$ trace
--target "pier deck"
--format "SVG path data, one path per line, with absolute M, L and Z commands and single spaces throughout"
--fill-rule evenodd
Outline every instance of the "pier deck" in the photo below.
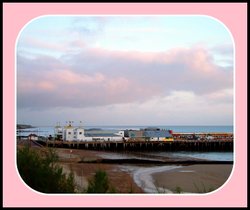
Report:
M 163 141 L 129 141 L 115 142 L 109 141 L 101 142 L 95 141 L 97 142 L 73 141 L 52 141 L 46 140 L 48 141 L 36 141 L 44 146 L 53 147 L 65 148 L 80 149 L 101 150 L 112 151 L 168 151 L 227 151 L 232 152 L 233 150 L 234 144 L 233 140 L 205 140 L 201 141 L 193 140 L 185 140 Z

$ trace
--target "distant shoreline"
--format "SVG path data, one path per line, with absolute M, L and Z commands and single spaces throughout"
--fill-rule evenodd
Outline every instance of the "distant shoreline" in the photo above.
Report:
M 25 124 L 18 124 L 16 125 L 17 129 L 22 129 L 35 128 L 34 126 Z

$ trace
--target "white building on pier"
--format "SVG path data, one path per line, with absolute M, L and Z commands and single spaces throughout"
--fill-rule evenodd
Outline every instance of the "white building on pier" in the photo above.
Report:
M 58 124 L 55 128 L 55 138 L 56 140 L 73 141 L 83 141 L 85 137 L 84 134 L 84 130 L 82 126 L 74 127 L 72 125 L 72 121 L 69 121 L 69 124 L 63 127 L 59 125 Z

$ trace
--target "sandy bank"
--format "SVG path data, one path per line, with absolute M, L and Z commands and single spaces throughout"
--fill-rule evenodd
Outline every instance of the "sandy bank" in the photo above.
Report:
M 78 192 L 82 192 L 87 189 L 88 184 L 88 180 L 92 178 L 98 169 L 104 170 L 108 175 L 110 185 L 116 189 L 116 193 L 176 193 L 180 192 L 197 193 L 204 193 L 211 190 L 215 190 L 225 183 L 229 176 L 230 176 L 233 164 L 198 164 L 186 165 L 180 164 L 177 160 L 176 164 L 132 164 L 100 163 L 96 161 L 92 163 L 93 160 L 99 160 L 104 158 L 117 158 L 115 159 L 133 157 L 129 154 L 123 154 L 107 152 L 86 150 L 66 149 L 56 148 L 56 151 L 59 157 L 58 163 L 63 167 L 64 172 L 68 173 L 73 170 Z M 166 160 L 170 160 L 170 158 L 166 158 Z
M 139 187 L 138 187 L 129 173 L 125 171 L 119 170 L 119 165 L 113 164 L 83 163 L 79 163 L 79 161 L 84 160 L 86 161 L 91 160 L 100 159 L 103 154 L 102 152 L 84 150 L 56 149 L 57 153 L 59 157 L 59 163 L 63 168 L 64 172 L 68 173 L 73 170 L 78 192 L 83 192 L 83 190 L 87 189 L 88 184 L 88 180 L 92 178 L 98 169 L 106 171 L 109 179 L 110 184 L 116 191 L 116 193 L 143 193 L 143 190 Z
M 180 192 L 183 193 L 187 192 L 192 193 L 206 193 L 210 191 L 213 191 L 217 189 L 225 183 L 229 177 L 231 173 L 233 165 L 229 164 L 223 164 L 209 165 L 203 164 L 201 165 L 194 165 L 184 166 L 180 168 L 176 168 L 172 170 L 154 173 L 152 175 L 154 183 L 157 188 L 162 188 L 170 190 L 172 192 L 176 193 Z

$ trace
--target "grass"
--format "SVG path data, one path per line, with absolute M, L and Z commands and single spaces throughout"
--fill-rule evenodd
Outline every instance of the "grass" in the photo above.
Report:
M 214 187 L 209 187 L 208 190 L 202 181 L 201 185 L 202 183 L 202 187 L 201 188 L 196 185 L 198 184 L 194 183 L 193 183 L 196 189 L 197 193 L 207 193 L 213 191 L 214 191 Z
M 202 183 L 202 187 L 197 187 L 199 186 L 195 183 L 193 183 L 196 190 L 195 194 L 196 193 L 207 193 L 213 191 L 214 191 L 214 187 L 209 187 L 208 190 L 202 181 L 201 185 Z M 173 191 L 172 189 L 173 193 L 179 194 L 184 193 L 184 191 L 180 186 L 176 186 L 174 190 Z M 165 193 L 168 191 L 163 187 L 156 187 L 157 192 L 160 193 Z M 156 183 L 155 187 L 157 185 Z

